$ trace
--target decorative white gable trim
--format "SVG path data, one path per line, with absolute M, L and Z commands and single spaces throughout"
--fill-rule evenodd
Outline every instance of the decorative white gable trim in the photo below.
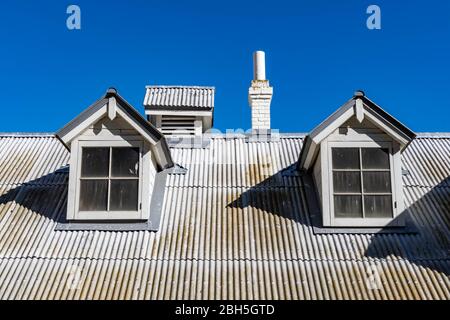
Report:
M 110 120 L 114 120 L 116 116 L 117 112 L 116 111 L 117 107 L 117 103 L 115 97 L 110 97 L 107 105 L 108 113 L 108 117 Z
M 415 138 L 415 134 L 409 129 L 374 103 L 364 96 L 363 92 L 357 92 L 354 97 L 347 102 L 328 118 L 318 126 L 306 137 L 299 160 L 299 169 L 309 170 L 313 164 L 319 151 L 321 142 L 323 141 L 345 123 L 354 116 L 360 123 L 366 119 L 370 121 L 377 126 L 380 130 L 384 132 L 400 144 L 401 151 L 403 151 L 410 142 Z
M 143 139 L 151 144 L 153 150 L 155 150 L 155 156 L 159 160 L 158 164 L 160 168 L 165 169 L 173 166 L 173 162 L 171 156 L 167 143 L 163 134 L 155 127 L 141 116 L 134 108 L 119 95 L 115 89 L 109 89 L 105 95 L 84 111 L 77 117 L 56 133 L 56 136 L 61 140 L 68 150 L 71 150 L 71 143 L 87 129 L 104 117 L 114 120 L 118 115 L 122 118 L 135 130 L 141 135 Z

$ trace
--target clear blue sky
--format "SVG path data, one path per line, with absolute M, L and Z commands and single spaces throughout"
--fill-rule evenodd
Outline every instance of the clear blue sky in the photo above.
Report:
M 363 89 L 369 97 L 415 131 L 450 131 L 450 1 L 443 0 L 305 1 L 194 1 L 84 1 L 32 1 L 2 1 L 0 11 L 0 80 L 1 106 L 0 131 L 54 132 L 102 95 L 109 86 L 113 86 L 141 112 L 146 84 L 212 85 L 216 87 L 215 127 L 220 128 L 250 128 L 250 111 L 247 100 L 247 92 L 252 76 L 252 51 L 259 49 L 266 51 L 268 77 L 274 88 L 272 107 L 272 125 L 284 132 L 305 132 L 310 130 L 351 97 L 355 89 Z M 69 31 L 66 27 L 66 7 L 71 4 L 80 5 L 82 14 L 80 31 Z M 366 9 L 371 3 L 381 6 L 382 30 L 367 30 L 366 25 Z

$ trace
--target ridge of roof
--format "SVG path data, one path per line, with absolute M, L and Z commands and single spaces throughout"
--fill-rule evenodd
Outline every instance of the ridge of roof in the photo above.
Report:
M 215 90 L 215 87 L 213 86 L 198 86 L 180 85 L 148 85 L 145 87 L 149 89 L 158 88 L 171 88 L 190 89 L 210 89 Z
M 0 132 L 0 137 L 55 137 L 55 132 Z M 416 132 L 416 139 L 420 139 L 433 138 L 433 139 L 448 138 L 450 139 L 450 132 Z M 305 132 L 287 132 L 285 133 L 279 133 L 280 138 L 304 138 L 309 134 Z M 214 133 L 210 137 L 217 138 L 223 138 L 227 137 L 240 138 L 244 138 L 248 136 L 248 134 L 238 134 L 228 135 L 225 133 Z

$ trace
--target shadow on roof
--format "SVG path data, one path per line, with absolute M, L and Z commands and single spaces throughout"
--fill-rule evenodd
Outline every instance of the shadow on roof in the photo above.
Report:
M 313 226 L 313 222 L 306 212 L 307 199 L 303 189 L 305 182 L 302 176 L 296 176 L 290 173 L 295 172 L 296 164 L 292 164 L 260 182 L 241 194 L 237 199 L 228 203 L 227 208 L 232 208 L 243 209 L 249 207 L 256 208 L 268 213 L 276 215 L 280 217 L 289 219 L 301 224 L 308 226 Z
M 365 256 L 380 259 L 390 256 L 406 259 L 418 266 L 437 271 L 450 277 L 450 189 L 448 185 L 450 178 L 447 178 L 438 185 L 427 192 L 417 195 L 417 199 L 401 215 L 408 215 L 404 218 L 412 220 L 418 232 L 414 234 L 407 234 L 403 235 L 393 234 L 377 234 L 373 236 L 370 243 L 365 252 Z M 421 190 L 426 189 L 422 187 L 404 187 L 404 194 L 416 195 L 413 190 Z M 412 190 L 405 190 L 409 188 Z
M 362 253 L 363 257 L 379 259 L 384 259 L 390 256 L 394 259 L 405 259 L 418 266 L 437 271 L 446 275 L 450 275 L 450 230 L 449 226 L 450 196 L 450 187 L 444 187 L 440 185 L 423 195 L 402 214 L 410 216 L 418 232 L 414 233 L 399 233 L 349 234 L 351 240 L 363 243 L 368 239 L 369 244 Z M 316 234 L 312 232 L 313 227 L 322 227 L 319 219 L 314 217 L 321 212 L 318 208 L 317 195 L 311 177 L 307 174 L 295 178 L 295 185 L 283 185 L 283 176 L 292 169 L 293 165 L 282 170 L 274 175 L 255 185 L 244 192 L 235 200 L 229 203 L 226 207 L 242 209 L 252 207 L 283 218 L 290 219 L 304 226 L 311 227 L 311 236 L 317 239 L 321 237 L 340 237 L 336 234 Z
M 65 221 L 65 217 L 67 196 L 68 171 L 66 166 L 60 169 L 34 180 L 23 183 L 14 188 L 8 190 L 4 193 L 0 195 L 0 206 L 9 206 L 19 205 L 26 210 L 15 209 L 14 212 L 22 212 L 22 214 L 27 214 L 29 210 L 44 217 L 52 220 L 56 222 L 60 222 Z

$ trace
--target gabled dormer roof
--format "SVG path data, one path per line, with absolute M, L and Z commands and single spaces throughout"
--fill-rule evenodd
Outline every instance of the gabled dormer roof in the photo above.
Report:
M 58 139 L 70 150 L 71 141 L 81 134 L 85 130 L 105 116 L 112 120 L 117 116 L 119 116 L 129 123 L 142 137 L 152 145 L 155 153 L 158 164 L 161 168 L 173 167 L 173 163 L 169 148 L 163 134 L 149 122 L 143 118 L 137 110 L 122 97 L 118 93 L 116 89 L 111 88 L 107 90 L 106 94 L 86 109 L 55 134 Z
M 300 169 L 308 170 L 312 165 L 318 153 L 320 144 L 324 140 L 333 132 L 351 118 L 354 117 L 361 122 L 366 118 L 375 125 L 400 144 L 403 151 L 416 136 L 416 134 L 364 95 L 363 91 L 357 91 L 354 96 L 337 110 L 329 117 L 310 132 L 306 137 L 302 148 L 298 165 Z

